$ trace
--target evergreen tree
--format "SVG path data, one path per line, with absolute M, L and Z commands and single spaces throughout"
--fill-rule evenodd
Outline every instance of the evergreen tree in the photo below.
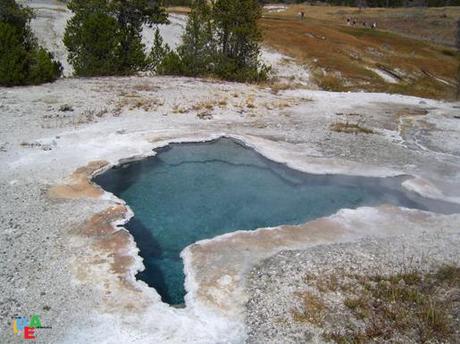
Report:
M 86 17 L 81 24 L 77 16 L 70 20 L 65 33 L 64 42 L 69 52 L 69 61 L 73 65 L 76 75 L 83 76 L 89 76 L 121 74 L 121 62 L 119 57 L 120 35 L 116 20 L 102 11 L 94 11 L 83 15 Z M 80 11 L 79 15 L 83 14 Z
M 64 42 L 69 51 L 69 58 L 77 75 L 89 76 L 104 75 L 129 75 L 146 67 L 147 63 L 144 44 L 142 42 L 142 28 L 144 24 L 150 25 L 167 22 L 167 15 L 160 2 L 147 0 L 71 0 L 68 5 L 69 9 L 76 15 L 68 22 L 65 33 Z
M 114 13 L 119 25 L 120 29 L 121 49 L 120 54 L 122 70 L 133 71 L 144 68 L 146 64 L 146 58 L 144 52 L 145 47 L 142 41 L 142 28 L 143 24 L 151 25 L 156 24 L 167 23 L 167 14 L 165 10 L 158 1 L 140 0 L 110 0 L 110 10 Z
M 257 0 L 216 0 L 213 10 L 213 16 L 220 56 L 216 71 L 218 75 L 226 79 L 241 81 L 262 79 L 266 77 L 267 68 L 261 64 L 259 60 L 260 50 L 259 44 L 262 38 L 261 33 L 257 25 L 257 21 L 261 16 L 261 7 Z
M 9 86 L 36 84 L 53 81 L 61 75 L 62 69 L 61 65 L 53 60 L 53 56 L 48 52 L 37 44 L 36 40 L 31 31 L 30 26 L 30 21 L 32 17 L 32 12 L 29 8 L 20 6 L 13 0 L 0 0 L 0 85 Z
M 185 75 L 194 76 L 211 74 L 213 70 L 214 60 L 216 53 L 216 42 L 213 33 L 213 28 L 211 7 L 206 0 L 196 0 L 192 5 L 185 31 L 182 37 L 182 43 L 178 49 L 178 53 L 181 59 L 183 64 L 186 68 Z
M 15 27 L 4 22 L 0 22 L 0 84 L 6 86 L 12 86 L 26 83 L 27 75 L 27 66 L 26 64 L 27 52 L 21 41 L 21 36 Z
M 172 52 L 168 45 L 164 42 L 162 37 L 158 28 L 156 28 L 154 35 L 154 39 L 152 48 L 149 59 L 150 61 L 149 65 L 149 69 L 156 73 L 163 74 L 164 63 L 167 56 Z
M 267 78 L 269 68 L 259 61 L 261 34 L 257 26 L 257 21 L 261 16 L 261 8 L 257 0 L 218 0 L 210 5 L 207 0 L 194 0 L 182 40 L 182 44 L 178 47 L 177 52 L 171 52 L 167 54 L 161 69 L 157 72 L 167 74 L 177 74 L 191 76 L 217 76 L 223 79 L 235 81 L 259 81 Z
M 0 0 L 0 22 L 10 25 L 20 31 L 20 33 L 25 35 L 25 31 L 30 31 L 29 27 L 29 23 L 33 16 L 32 9 L 18 5 L 15 0 Z

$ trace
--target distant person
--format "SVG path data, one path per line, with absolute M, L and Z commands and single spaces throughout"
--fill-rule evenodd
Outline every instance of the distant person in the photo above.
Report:
M 304 20 L 305 13 L 306 12 L 302 11 L 301 10 L 300 15 L 301 20 Z
M 349 18 L 347 18 L 347 25 L 350 26 L 351 24 L 351 19 Z
M 364 21 L 365 22 L 362 22 L 363 27 L 366 27 L 367 25 L 368 24 Z
M 356 20 L 353 20 L 352 23 L 353 26 L 356 25 Z
M 375 21 L 374 23 L 372 23 L 371 27 L 372 29 L 376 29 L 377 25 Z

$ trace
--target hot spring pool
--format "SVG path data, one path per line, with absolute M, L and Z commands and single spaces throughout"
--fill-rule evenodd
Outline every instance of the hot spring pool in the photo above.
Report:
M 93 179 L 96 183 L 127 202 L 136 215 L 126 226 L 135 238 L 146 267 L 137 277 L 156 289 L 164 302 L 176 305 L 184 303 L 184 274 L 180 252 L 187 246 L 197 241 L 237 230 L 249 230 L 286 224 L 299 224 L 315 218 L 330 215 L 342 208 L 352 208 L 390 203 L 399 206 L 436 211 L 442 205 L 403 191 L 400 186 L 405 177 L 381 178 L 353 177 L 341 175 L 316 175 L 301 173 L 269 160 L 254 151 L 231 139 L 223 138 L 212 142 L 173 144 L 158 150 L 157 156 L 115 167 Z

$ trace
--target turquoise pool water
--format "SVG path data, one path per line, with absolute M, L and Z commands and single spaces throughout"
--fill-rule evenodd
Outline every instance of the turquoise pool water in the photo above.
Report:
M 164 302 L 181 305 L 184 301 L 184 278 L 182 261 L 179 255 L 184 248 L 194 242 L 237 230 L 249 230 L 283 224 L 299 224 L 312 219 L 332 214 L 342 208 L 355 208 L 360 206 L 387 203 L 411 208 L 430 209 L 436 205 L 400 190 L 402 178 L 369 178 L 334 175 L 314 175 L 302 173 L 273 162 L 233 140 L 223 138 L 216 141 L 201 143 L 173 144 L 159 150 L 155 157 L 118 166 L 95 178 L 95 182 L 124 200 L 133 210 L 135 215 L 127 226 L 137 242 L 147 270 L 137 276 L 156 289 Z

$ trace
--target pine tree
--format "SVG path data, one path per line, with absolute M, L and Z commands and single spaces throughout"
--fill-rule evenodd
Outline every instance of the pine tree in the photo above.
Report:
M 216 46 L 213 31 L 213 26 L 211 14 L 211 7 L 206 0 L 196 0 L 192 5 L 191 12 L 188 19 L 185 31 L 182 38 L 182 43 L 178 49 L 178 53 L 184 66 L 186 66 L 186 75 L 193 76 L 212 74 L 213 63 L 216 53 Z
M 235 59 L 243 65 L 252 62 L 253 56 L 258 56 L 259 50 L 258 44 L 261 40 L 261 33 L 257 26 L 257 21 L 261 16 L 261 8 L 257 1 L 253 0 L 217 0 L 215 4 L 213 16 L 215 22 L 219 45 L 220 43 L 222 53 L 227 57 Z
M 162 64 L 166 57 L 171 51 L 168 45 L 164 42 L 162 37 L 158 28 L 156 28 L 154 35 L 154 39 L 152 49 L 150 54 L 150 58 L 149 69 L 155 72 L 160 73 Z
M 76 12 L 76 14 L 68 23 L 64 37 L 64 42 L 69 52 L 69 61 L 73 66 L 76 75 L 83 76 L 101 76 L 123 74 L 122 66 L 119 49 L 121 39 L 118 25 L 115 19 L 107 14 L 103 9 L 86 12 Z
M 69 51 L 69 58 L 77 75 L 91 76 L 102 75 L 128 75 L 145 68 L 148 62 L 145 53 L 145 47 L 142 41 L 142 28 L 144 24 L 150 25 L 167 22 L 167 15 L 159 1 L 140 0 L 71 0 L 68 5 L 69 9 L 75 14 L 67 24 L 64 42 Z
M 145 47 L 142 41 L 142 28 L 143 24 L 153 25 L 156 24 L 167 23 L 167 14 L 165 10 L 158 1 L 140 0 L 110 0 L 110 10 L 115 14 L 120 30 L 120 50 L 121 66 L 122 70 L 133 71 L 141 69 L 146 66 L 146 58 L 144 52 Z
M 266 79 L 270 69 L 259 61 L 261 34 L 256 22 L 261 16 L 261 8 L 257 0 L 218 0 L 214 3 L 206 0 L 194 0 L 181 44 L 176 51 L 172 51 L 166 54 L 160 68 L 156 68 L 159 74 L 173 74 L 191 76 L 216 76 L 226 80 L 239 81 L 258 81 Z
M 267 67 L 261 64 L 259 60 L 260 50 L 260 43 L 262 36 L 257 24 L 257 20 L 261 18 L 261 7 L 257 0 L 217 0 L 214 6 L 212 14 L 216 32 L 217 40 L 219 47 L 219 58 L 216 71 L 218 75 L 226 79 L 241 81 L 256 81 L 265 78 L 268 71 Z
M 62 66 L 57 62 L 53 60 L 53 56 L 47 51 L 39 46 L 30 28 L 30 21 L 33 15 L 31 8 L 19 6 L 14 0 L 0 0 L 0 85 L 9 86 L 36 84 L 53 81 L 57 79 L 62 73 Z

